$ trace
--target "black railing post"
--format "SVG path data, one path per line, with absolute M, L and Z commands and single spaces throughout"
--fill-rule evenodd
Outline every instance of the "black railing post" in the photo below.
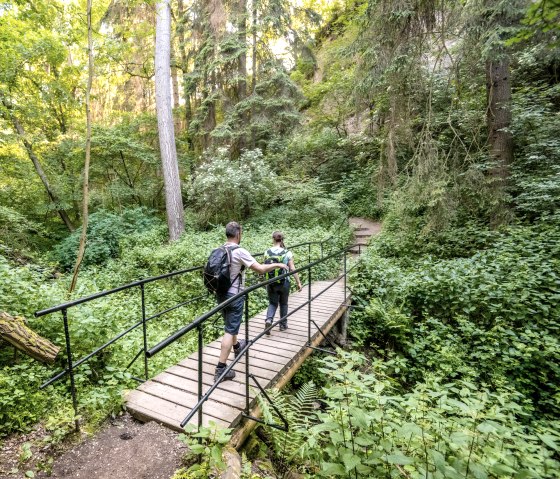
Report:
M 148 348 L 147 347 L 147 330 L 146 317 L 145 296 L 145 292 L 144 283 L 140 284 L 141 296 L 141 306 L 142 318 L 143 338 L 144 360 L 144 372 L 145 380 L 148 380 L 149 371 L 148 370 L 148 358 L 146 353 Z
M 203 327 L 202 323 L 197 326 L 198 338 L 198 397 L 198 401 L 200 401 L 203 395 L 203 338 Z M 202 427 L 203 413 L 202 404 L 198 411 L 198 431 Z
M 347 252 L 345 249 L 343 253 L 344 259 L 344 301 L 346 304 L 347 284 Z
M 71 347 L 68 320 L 67 313 L 67 309 L 63 309 L 62 312 L 64 327 L 65 338 L 67 358 L 68 370 L 71 386 L 71 392 L 73 404 L 75 415 L 75 425 L 76 431 L 80 430 L 79 426 L 79 422 L 77 418 L 78 414 L 78 409 L 74 375 L 73 366 Z
M 309 243 L 308 246 L 308 264 L 311 263 L 311 243 Z
M 312 278 L 311 267 L 309 267 L 308 270 L 308 345 L 312 344 L 311 343 L 311 286 Z
M 246 392 L 246 412 L 247 416 L 250 412 L 249 407 L 250 407 L 249 392 L 249 368 L 250 370 L 249 361 L 249 348 L 247 348 L 245 354 L 245 358 L 246 366 L 245 364 L 246 382 Z M 248 292 L 245 298 L 244 310 L 245 314 L 245 335 L 246 345 L 250 344 L 249 343 L 249 295 Z

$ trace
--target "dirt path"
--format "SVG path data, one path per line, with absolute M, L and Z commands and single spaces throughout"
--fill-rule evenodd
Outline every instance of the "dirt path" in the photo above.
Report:
M 381 223 L 363 218 L 355 217 L 350 217 L 349 222 L 350 226 L 354 228 L 354 242 L 363 246 L 361 248 L 357 246 L 350 250 L 354 258 L 364 251 L 363 247 L 367 245 L 371 237 L 380 233 L 382 227 Z
M 381 223 L 366 219 L 365 218 L 351 217 L 349 220 L 350 225 L 356 227 L 356 236 L 360 235 L 360 234 L 371 236 L 379 234 L 381 230 Z
M 1 464 L 0 479 L 15 479 L 25 478 L 26 471 L 34 471 L 34 478 L 97 479 L 133 478 L 138 479 L 169 479 L 180 466 L 182 457 L 186 451 L 186 446 L 177 439 L 178 434 L 153 422 L 142 424 L 126 413 L 114 420 L 109 420 L 95 435 L 72 447 L 54 460 L 51 474 L 37 470 L 37 461 L 48 459 L 38 448 L 28 461 L 21 463 L 16 456 L 12 464 Z

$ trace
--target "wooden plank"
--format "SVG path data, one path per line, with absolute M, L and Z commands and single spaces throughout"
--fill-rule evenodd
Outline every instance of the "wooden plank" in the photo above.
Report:
M 251 357 L 250 360 L 250 372 L 264 379 L 272 377 L 282 368 L 282 364 L 275 363 L 271 363 Z M 219 358 L 219 352 L 213 350 L 211 351 L 204 351 L 203 360 L 203 371 L 213 375 Z M 178 365 L 192 369 L 197 370 L 198 360 L 191 356 L 178 363 Z M 245 360 L 243 357 L 234 367 L 234 371 L 240 374 L 245 374 Z
M 183 406 L 190 410 L 197 404 L 198 400 L 197 395 L 156 381 L 148 381 L 140 386 L 137 390 L 181 406 Z M 215 401 L 214 399 L 208 399 L 205 403 L 204 413 L 217 419 L 235 418 L 242 408 L 236 408 L 224 403 Z
M 255 346 L 251 348 L 252 353 L 251 357 L 257 359 L 261 359 L 280 364 L 284 364 L 286 362 L 281 359 L 277 355 L 267 351 L 262 351 L 258 349 L 257 350 Z M 209 344 L 208 348 L 213 350 L 213 347 Z M 219 353 L 220 349 L 216 347 L 216 351 Z
M 227 394 L 236 394 L 245 397 L 245 374 L 238 371 L 235 378 L 232 380 L 223 381 L 215 391 L 223 391 Z M 194 392 L 198 390 L 198 371 L 194 369 L 176 365 L 166 370 L 166 374 L 172 375 L 184 381 L 194 381 L 195 386 Z M 211 368 L 212 372 L 207 372 L 203 373 L 203 395 L 214 383 L 214 369 Z M 270 378 L 263 378 L 252 372 L 256 376 L 258 377 L 259 382 L 268 383 L 271 379 L 275 378 L 278 373 L 274 373 Z
M 226 381 L 220 385 L 236 386 L 238 390 L 235 393 L 219 386 L 212 395 L 213 401 L 221 402 L 241 409 L 245 407 L 245 385 L 243 384 L 231 381 Z M 165 372 L 155 377 L 151 382 L 161 383 L 180 390 L 190 392 L 198 398 L 198 380 Z M 203 375 L 203 388 L 202 393 L 205 394 L 213 382 L 213 374 L 212 381 L 204 381 Z M 205 375 L 207 379 L 211 375 Z M 194 375 L 196 376 L 196 371 L 194 371 Z
M 135 390 L 129 392 L 127 396 L 127 409 L 136 417 L 142 420 L 147 421 L 154 420 L 166 426 L 178 431 L 182 430 L 179 426 L 181 421 L 189 414 L 190 409 L 140 391 Z M 224 427 L 229 427 L 230 424 L 226 420 L 215 418 L 203 413 L 203 425 L 208 426 L 210 420 Z M 196 416 L 188 423 L 197 424 L 197 418 Z
M 259 341 L 270 341 L 291 344 L 304 344 L 307 338 L 307 335 L 292 328 L 281 332 L 278 329 L 278 325 L 271 330 L 270 335 L 263 335 Z M 249 330 L 250 339 L 254 339 L 256 336 L 264 331 L 264 327 L 256 327 L 251 324 L 250 323 Z M 244 330 L 239 336 L 242 340 L 245 338 Z

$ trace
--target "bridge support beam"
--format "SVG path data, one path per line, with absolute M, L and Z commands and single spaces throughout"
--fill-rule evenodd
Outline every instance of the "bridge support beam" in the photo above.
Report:
M 308 347 L 288 365 L 286 370 L 282 374 L 279 380 L 272 386 L 281 390 L 290 380 L 308 357 L 314 350 Z M 231 439 L 229 444 L 238 451 L 257 424 L 255 421 L 244 419 L 233 432 Z M 338 321 L 347 316 L 348 309 L 350 302 L 350 297 L 347 297 L 347 303 L 341 305 L 322 329 L 324 334 L 327 335 Z M 311 340 L 311 346 L 317 347 L 323 342 L 324 338 L 320 333 L 316 333 L 315 337 Z M 255 404 L 250 414 L 255 417 L 261 417 L 261 409 Z M 345 321 L 347 325 L 347 319 Z
M 349 311 L 347 308 L 342 316 L 336 324 L 335 333 L 335 341 L 339 346 L 344 347 L 347 345 L 347 332 L 349 315 Z

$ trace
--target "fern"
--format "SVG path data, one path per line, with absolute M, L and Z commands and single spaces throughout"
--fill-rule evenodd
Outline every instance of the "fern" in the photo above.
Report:
M 275 454 L 281 461 L 290 463 L 300 451 L 305 442 L 309 428 L 315 421 L 314 403 L 318 400 L 318 390 L 315 384 L 311 381 L 301 386 L 295 395 L 290 396 L 274 388 L 267 391 L 271 401 L 288 423 L 288 431 L 286 432 L 267 426 L 266 429 L 270 436 Z M 283 424 L 269 402 L 263 396 L 258 396 L 258 402 L 263 414 L 264 420 L 270 424 Z

